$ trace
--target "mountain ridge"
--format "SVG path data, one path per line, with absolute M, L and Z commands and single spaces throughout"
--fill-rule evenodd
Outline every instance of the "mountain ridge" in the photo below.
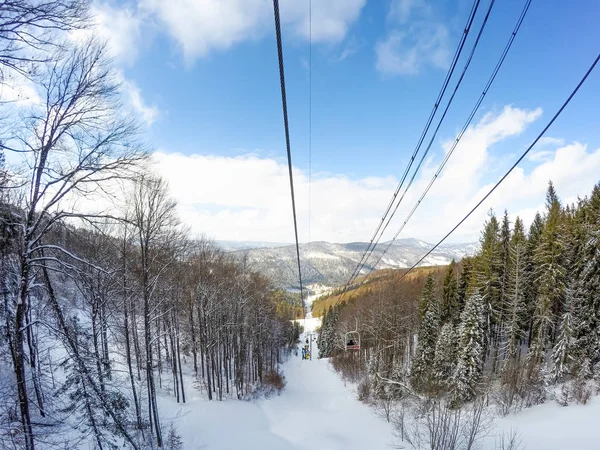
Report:
M 335 243 L 324 241 L 315 241 L 300 244 L 301 265 L 304 286 L 316 284 L 332 287 L 345 283 L 354 271 L 361 258 L 362 254 L 369 244 L 365 242 Z M 283 244 L 272 247 L 265 246 L 236 248 L 229 240 L 229 252 L 241 258 L 245 257 L 255 269 L 270 277 L 277 286 L 288 289 L 299 289 L 295 244 Z M 404 238 L 394 242 L 375 269 L 398 268 L 411 267 L 434 245 L 415 238 Z M 449 264 L 452 259 L 459 260 L 466 256 L 471 256 L 479 247 L 478 243 L 442 244 L 427 257 L 420 265 L 426 266 Z M 360 274 L 365 274 L 374 270 L 373 264 L 378 260 L 390 243 L 389 241 L 378 244 Z M 251 244 L 245 241 L 244 245 Z

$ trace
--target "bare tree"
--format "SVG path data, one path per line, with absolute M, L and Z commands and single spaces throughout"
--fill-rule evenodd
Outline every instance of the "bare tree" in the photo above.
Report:
M 76 199 L 104 192 L 112 180 L 129 176 L 146 157 L 134 140 L 136 129 L 133 123 L 120 117 L 117 85 L 110 69 L 106 64 L 105 47 L 91 40 L 87 45 L 74 49 L 62 58 L 46 65 L 41 84 L 45 94 L 43 107 L 34 110 L 13 128 L 13 134 L 0 145 L 4 150 L 24 154 L 30 170 L 22 180 L 24 199 L 17 214 L 12 215 L 13 224 L 19 228 L 19 243 L 17 271 L 18 286 L 7 305 L 8 334 L 19 399 L 19 406 L 27 450 L 34 448 L 34 443 L 26 376 L 24 340 L 30 301 L 30 293 L 41 268 L 52 270 L 68 268 L 82 259 L 59 245 L 48 243 L 45 238 L 56 225 L 67 220 L 83 220 L 91 223 L 96 218 L 107 215 L 107 211 L 87 212 L 76 207 Z
M 504 432 L 497 437 L 495 447 L 496 450 L 524 450 L 523 440 L 519 433 L 515 430 L 511 428 L 508 432 Z
M 0 7 L 0 84 L 2 84 L 6 69 L 15 71 L 28 77 L 32 76 L 37 64 L 49 61 L 51 55 L 47 52 L 56 48 L 61 39 L 57 39 L 58 33 L 72 30 L 83 26 L 87 23 L 89 0 L 4 0 Z
M 154 373 L 154 364 L 153 345 L 160 342 L 160 329 L 155 329 L 156 334 L 153 333 L 153 327 L 157 314 L 161 307 L 161 302 L 156 298 L 155 294 L 161 278 L 165 276 L 168 268 L 175 260 L 176 256 L 171 245 L 179 238 L 179 223 L 175 210 L 176 204 L 168 195 L 166 183 L 163 179 L 148 175 L 143 175 L 135 181 L 134 191 L 132 201 L 132 218 L 137 236 L 140 255 L 141 286 L 143 302 L 144 338 L 146 353 L 146 376 L 149 404 L 149 415 L 151 428 L 155 433 L 158 447 L 161 447 L 163 442 L 158 411 Z M 158 347 L 158 356 L 160 359 L 160 347 Z

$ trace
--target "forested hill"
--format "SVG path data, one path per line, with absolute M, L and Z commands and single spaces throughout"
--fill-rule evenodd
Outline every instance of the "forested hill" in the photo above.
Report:
M 376 369 L 376 374 L 364 379 L 365 389 L 394 397 L 402 394 L 381 385 L 378 380 L 393 380 L 393 386 L 404 386 L 421 396 L 446 399 L 456 406 L 485 395 L 496 399 L 503 414 L 546 401 L 551 392 L 548 386 L 563 383 L 560 402 L 566 405 L 570 400 L 585 404 L 595 390 L 594 383 L 600 371 L 600 184 L 596 185 L 590 195 L 574 204 L 562 204 L 551 183 L 547 190 L 545 211 L 537 214 L 528 228 L 518 217 L 512 223 L 507 214 L 499 219 L 492 214 L 483 226 L 481 234 L 481 248 L 473 257 L 426 274 L 422 268 L 410 273 L 415 278 L 410 282 L 407 275 L 399 284 L 391 282 L 399 273 L 384 274 L 380 282 L 367 279 L 340 301 L 329 301 L 321 330 L 319 347 L 322 357 L 344 353 L 343 333 L 358 327 L 361 339 L 361 357 L 348 366 L 354 373 L 366 373 L 367 367 Z
M 311 242 L 300 246 L 300 251 L 303 281 L 307 285 L 318 283 L 327 286 L 342 285 L 347 281 L 361 259 L 362 254 L 369 243 L 360 242 L 341 244 L 325 242 Z M 298 288 L 298 275 L 295 245 L 277 247 L 248 249 L 232 252 L 242 258 L 247 257 L 253 268 L 263 273 L 283 288 Z M 396 268 L 408 268 L 420 259 L 434 245 L 429 243 L 412 238 L 398 240 L 392 244 L 377 266 L 377 269 Z M 478 248 L 478 243 L 466 243 L 462 244 L 443 244 L 423 261 L 422 266 L 446 265 L 453 261 L 474 254 Z M 374 270 L 374 266 L 390 243 L 385 242 L 377 245 L 362 273 L 368 273 Z
M 433 274 L 436 279 L 441 281 L 448 269 L 448 265 L 442 266 L 432 266 L 418 267 L 401 280 L 408 269 L 386 269 L 374 271 L 358 279 L 344 291 L 343 286 L 317 298 L 311 305 L 313 317 L 321 317 L 328 309 L 344 302 L 354 304 L 362 308 L 370 308 L 370 302 L 377 298 L 396 295 L 394 293 L 402 292 L 402 301 L 411 304 L 415 303 L 428 275 Z M 462 265 L 459 261 L 454 267 Z M 470 260 L 469 256 L 465 260 Z

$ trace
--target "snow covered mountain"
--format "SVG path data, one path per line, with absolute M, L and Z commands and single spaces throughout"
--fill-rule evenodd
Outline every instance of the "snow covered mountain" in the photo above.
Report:
M 317 284 L 333 286 L 346 282 L 357 265 L 368 244 L 363 242 L 340 244 L 324 242 L 311 242 L 300 246 L 303 281 L 306 285 Z M 263 247 L 240 250 L 233 252 L 241 257 L 246 256 L 256 269 L 266 274 L 280 286 L 290 288 L 298 288 L 297 267 L 295 245 L 285 245 L 276 247 Z M 412 238 L 398 240 L 392 245 L 378 265 L 376 269 L 410 267 L 422 257 L 434 245 Z M 453 259 L 459 260 L 465 256 L 473 255 L 478 248 L 478 243 L 467 243 L 463 244 L 442 244 L 423 261 L 421 265 L 446 265 Z M 386 242 L 377 245 L 362 273 L 367 273 L 373 270 L 373 266 L 390 243 Z

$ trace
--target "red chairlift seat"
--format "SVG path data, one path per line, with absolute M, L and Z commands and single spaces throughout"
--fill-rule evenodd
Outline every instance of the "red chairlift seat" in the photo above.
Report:
M 360 348 L 360 334 L 356 331 L 351 331 L 346 333 L 345 345 L 345 349 L 348 350 L 359 350 Z

